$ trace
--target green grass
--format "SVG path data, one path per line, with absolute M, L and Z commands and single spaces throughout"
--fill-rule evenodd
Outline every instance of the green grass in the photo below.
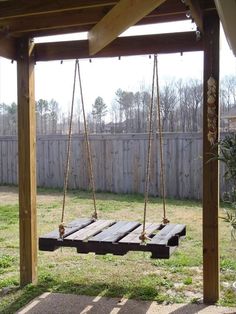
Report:
M 150 259 L 150 253 L 130 252 L 125 256 L 120 257 L 111 255 L 97 256 L 90 254 L 84 255 L 76 253 L 75 249 L 66 248 L 52 252 L 39 252 L 38 269 L 39 278 L 37 286 L 29 285 L 24 288 L 19 288 L 19 238 L 17 194 L 15 200 L 9 197 L 9 201 L 0 206 L 0 313 L 14 313 L 22 306 L 45 291 L 92 295 L 98 295 L 112 297 L 123 297 L 147 300 L 154 300 L 159 303 L 186 302 L 197 302 L 202 292 L 202 256 L 201 207 L 200 202 L 168 200 L 168 216 L 172 222 L 180 222 L 187 224 L 187 236 L 179 248 L 169 260 L 158 260 Z M 97 200 L 100 217 L 107 219 L 124 219 L 142 221 L 143 207 L 143 195 L 121 195 L 109 193 L 97 193 Z M 236 306 L 236 294 L 232 287 L 232 283 L 236 280 L 236 244 L 231 241 L 227 224 L 220 220 L 221 266 L 221 298 L 219 303 L 223 305 Z M 40 235 L 57 228 L 60 219 L 62 194 L 60 190 L 54 190 L 38 189 L 38 231 Z M 93 210 L 91 195 L 86 192 L 71 191 L 68 195 L 67 201 L 65 221 L 68 222 L 78 217 L 89 217 Z M 162 204 L 160 199 L 151 197 L 148 208 L 148 221 L 160 221 L 162 216 Z M 191 298 L 187 292 L 192 292 Z M 230 284 L 226 287 L 222 284 Z

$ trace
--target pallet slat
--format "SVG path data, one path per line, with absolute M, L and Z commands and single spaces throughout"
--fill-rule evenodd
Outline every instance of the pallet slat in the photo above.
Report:
M 147 244 L 150 245 L 168 245 L 170 240 L 174 237 L 176 237 L 177 243 L 171 245 L 178 245 L 178 236 L 181 235 L 185 235 L 185 225 L 181 224 L 167 224 L 169 225 L 165 225 L 163 229 L 156 235 L 150 240 L 152 241 Z
M 89 241 L 108 242 L 115 242 L 126 235 L 129 231 L 131 231 L 135 228 L 140 225 L 138 222 L 130 222 L 124 221 L 120 221 L 115 224 L 89 240 Z
M 93 252 L 96 254 L 104 254 L 111 253 L 115 255 L 123 255 L 130 251 L 139 251 L 150 252 L 152 258 L 163 258 L 168 259 L 178 246 L 179 242 L 179 238 L 186 234 L 186 227 L 182 224 L 169 224 L 164 226 L 156 223 L 148 223 L 146 226 L 146 235 L 152 238 L 144 244 L 140 241 L 139 237 L 142 231 L 143 226 L 138 222 L 123 221 L 103 220 L 94 221 L 91 219 L 84 218 L 73 221 L 66 228 L 66 232 L 63 241 L 58 238 L 58 230 L 55 230 L 39 238 L 39 249 L 45 251 L 53 251 L 59 247 L 76 247 L 78 253 L 88 253 Z
M 114 223 L 115 223 L 114 221 L 110 220 L 99 220 L 92 223 L 84 228 L 79 230 L 72 234 L 66 237 L 65 237 L 64 241 L 73 240 L 80 241 L 84 241 L 103 230 L 104 228 L 108 227 Z
M 57 229 L 44 235 L 39 238 L 39 250 L 46 251 L 53 251 L 59 247 L 64 245 L 64 241 L 62 241 L 59 237 L 59 233 L 58 229 Z M 64 237 L 68 236 L 90 224 L 93 220 L 90 218 L 80 218 L 82 219 L 78 219 L 71 222 L 66 226 L 65 227 L 65 232 Z
M 90 218 L 80 218 L 82 219 L 78 219 L 71 222 L 67 225 L 65 227 L 65 231 L 64 238 L 83 228 L 90 224 L 92 221 L 92 219 Z M 59 234 L 58 229 L 56 229 L 49 233 L 39 238 L 42 239 L 46 239 L 48 238 L 53 239 L 57 239 L 59 238 Z
M 143 230 L 143 225 L 140 225 L 139 227 L 135 229 L 125 237 L 120 240 L 119 243 L 137 243 L 137 244 L 141 243 L 141 240 L 139 238 Z M 148 237 L 160 228 L 161 225 L 159 224 L 151 223 L 146 225 L 146 234 Z

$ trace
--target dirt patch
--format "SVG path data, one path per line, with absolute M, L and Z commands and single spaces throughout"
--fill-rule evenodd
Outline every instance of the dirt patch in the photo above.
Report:
M 17 204 L 19 200 L 18 199 L 18 187 L 0 186 L 0 202 L 2 205 L 13 204 Z M 62 193 L 53 192 L 51 195 L 48 193 L 38 192 L 37 197 L 37 204 L 48 204 L 56 202 L 60 202 L 62 199 Z
M 9 204 L 14 204 L 18 203 L 18 187 L 12 187 L 4 186 L 0 186 L 0 201 L 2 205 Z

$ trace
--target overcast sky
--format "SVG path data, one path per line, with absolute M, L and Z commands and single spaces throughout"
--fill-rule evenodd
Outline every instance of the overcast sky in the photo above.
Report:
M 91 109 L 91 106 L 97 96 L 101 96 L 107 105 L 110 105 L 114 97 L 115 91 L 119 88 L 129 91 L 134 91 L 149 88 L 151 84 L 153 59 L 148 56 L 140 56 L 138 57 L 122 57 L 120 61 L 118 58 L 94 59 L 90 63 L 88 59 L 80 61 L 84 93 L 84 99 L 87 106 L 87 111 Z M 53 98 L 58 101 L 63 110 L 67 111 L 71 101 L 74 61 L 65 61 L 61 64 L 58 60 L 51 62 L 38 62 L 35 67 L 36 87 L 36 100 L 41 98 L 49 100 Z M 158 55 L 160 84 L 164 84 L 168 80 L 174 78 L 179 79 L 196 78 L 202 80 L 203 64 L 203 52 L 178 54 Z M 0 58 L 0 103 L 4 102 L 8 104 L 16 100 L 16 62 L 12 63 L 8 60 Z M 195 29 L 194 24 L 187 22 L 163 24 L 157 26 L 150 25 L 132 28 L 123 35 L 159 33 L 178 31 L 191 30 Z M 221 76 L 233 74 L 236 75 L 236 59 L 233 55 L 228 46 L 225 37 L 221 34 L 220 50 L 221 61 L 220 68 Z M 86 38 L 86 34 L 79 35 L 76 34 L 63 37 L 54 36 L 53 41 Z M 45 37 L 39 41 L 47 41 Z

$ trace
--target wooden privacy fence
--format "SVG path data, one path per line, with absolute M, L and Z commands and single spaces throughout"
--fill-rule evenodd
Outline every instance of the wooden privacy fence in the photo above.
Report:
M 90 135 L 95 182 L 97 191 L 107 191 L 119 193 L 143 193 L 145 180 L 145 169 L 147 154 L 147 134 L 118 134 L 114 135 L 106 134 Z M 201 199 L 202 195 L 202 134 L 198 133 L 164 133 L 164 158 L 166 178 L 166 193 L 168 197 L 181 199 L 185 198 L 194 199 Z M 66 158 L 67 135 L 48 135 L 37 137 L 37 185 L 41 187 L 60 188 L 63 186 L 64 173 L 64 166 Z M 87 155 L 84 138 L 84 135 L 73 135 L 72 140 L 71 168 L 69 180 L 69 188 L 74 189 L 88 189 L 89 185 Z M 0 184 L 17 184 L 17 138 L 13 136 L 4 136 L 0 138 Z M 150 194 L 155 195 L 160 195 L 160 167 L 159 140 L 157 135 L 153 140 L 152 149 L 150 187 Z M 221 173 L 221 193 L 227 189 Z

